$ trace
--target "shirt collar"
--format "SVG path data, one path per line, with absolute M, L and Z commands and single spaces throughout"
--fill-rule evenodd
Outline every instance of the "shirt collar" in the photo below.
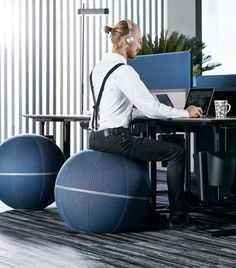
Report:
M 127 60 L 121 55 L 117 53 L 111 52 L 113 53 L 107 53 L 104 55 L 104 59 L 107 60 L 111 60 L 120 61 L 125 64 L 127 64 Z

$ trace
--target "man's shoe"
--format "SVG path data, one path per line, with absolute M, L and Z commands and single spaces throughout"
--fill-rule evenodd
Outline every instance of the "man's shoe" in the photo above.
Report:
M 168 219 L 168 223 L 167 225 L 169 229 L 174 230 L 198 230 L 203 229 L 209 227 L 209 225 L 204 224 L 197 221 L 192 218 L 187 214 L 182 214 L 184 215 L 173 216 Z

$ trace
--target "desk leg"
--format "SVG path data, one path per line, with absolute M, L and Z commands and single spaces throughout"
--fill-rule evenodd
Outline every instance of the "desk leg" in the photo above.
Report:
M 186 175 L 185 188 L 187 200 L 187 207 L 189 210 L 190 206 L 190 202 L 191 186 L 191 150 L 190 141 L 191 143 L 190 134 L 191 133 L 188 127 L 186 127 L 185 130 L 185 140 L 186 158 L 186 165 L 185 169 Z
M 63 122 L 63 133 L 64 131 L 63 136 L 64 136 L 63 139 L 63 151 L 66 158 L 67 160 L 70 156 L 70 121 L 67 121 Z
M 44 137 L 45 127 L 45 121 L 40 121 L 40 127 L 39 125 L 40 130 L 39 128 L 40 134 L 41 135 L 43 135 Z
M 186 157 L 186 188 L 186 192 L 191 192 L 191 154 L 190 147 L 191 149 L 190 143 L 191 141 L 190 136 L 190 132 L 188 128 L 186 126 L 185 131 L 185 141 Z
M 157 185 L 156 170 L 156 162 L 152 161 L 150 163 L 150 168 L 151 184 L 151 206 L 154 210 L 156 207 L 156 196 L 157 188 L 156 190 Z
M 216 152 L 220 152 L 220 130 L 218 126 L 213 126 L 214 143 L 214 151 Z
M 82 127 L 81 129 L 80 142 L 80 150 L 82 151 L 84 148 L 84 132 Z
M 156 173 L 157 175 L 156 166 L 156 161 L 151 161 L 149 164 L 149 172 L 151 179 L 151 206 L 154 210 L 156 207 L 156 198 L 157 188 L 156 190 L 157 184 L 157 180 Z M 148 133 L 148 137 L 152 139 L 156 139 L 156 132 L 155 128 L 151 127 L 150 126 Z

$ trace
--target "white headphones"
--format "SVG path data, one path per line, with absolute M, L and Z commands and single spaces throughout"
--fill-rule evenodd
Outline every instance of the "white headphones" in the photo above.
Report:
M 126 20 L 128 29 L 129 29 L 129 33 L 127 37 L 126 35 L 125 41 L 126 39 L 126 43 L 130 45 L 131 44 L 135 41 L 133 36 L 132 35 L 132 25 L 130 21 L 128 20 Z

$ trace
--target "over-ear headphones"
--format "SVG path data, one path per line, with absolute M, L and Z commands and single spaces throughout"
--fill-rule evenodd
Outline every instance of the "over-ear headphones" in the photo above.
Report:
M 132 25 L 130 21 L 126 20 L 128 29 L 129 29 L 129 33 L 127 37 L 126 35 L 126 39 L 125 39 L 127 44 L 132 44 L 134 41 L 134 37 L 132 35 Z

